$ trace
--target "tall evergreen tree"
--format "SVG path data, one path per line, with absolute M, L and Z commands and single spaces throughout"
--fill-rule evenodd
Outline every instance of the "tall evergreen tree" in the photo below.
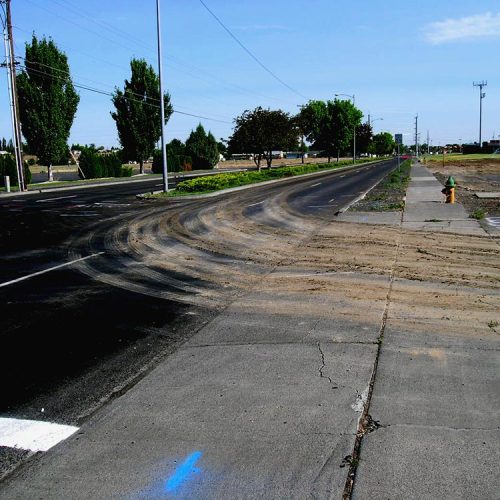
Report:
M 131 70 L 131 80 L 125 80 L 124 90 L 115 89 L 112 101 L 117 111 L 110 113 L 116 123 L 119 139 L 122 146 L 124 159 L 138 161 L 140 165 L 140 172 L 144 174 L 144 160 L 153 155 L 156 143 L 161 135 L 160 99 L 159 78 L 153 68 L 143 59 L 132 59 L 130 64 Z M 173 112 L 169 93 L 164 94 L 165 123 L 167 122 Z
M 191 156 L 193 163 L 193 168 L 198 169 L 206 169 L 213 168 L 217 163 L 219 159 L 219 155 L 217 146 L 217 142 L 211 132 L 207 134 L 204 128 L 200 123 L 194 131 L 192 131 L 186 142 L 186 151 L 187 155 Z
M 68 156 L 68 148 L 67 143 L 79 101 L 79 97 L 74 88 L 70 75 L 69 67 L 66 55 L 60 51 L 52 40 L 44 38 L 40 40 L 33 34 L 31 43 L 26 43 L 25 68 L 17 77 L 17 84 L 22 131 L 30 151 L 38 157 L 40 164 L 48 166 L 48 179 L 52 181 L 52 164 Z

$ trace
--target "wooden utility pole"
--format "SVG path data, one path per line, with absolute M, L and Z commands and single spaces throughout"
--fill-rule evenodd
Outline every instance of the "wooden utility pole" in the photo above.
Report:
M 19 109 L 17 93 L 16 74 L 16 65 L 14 53 L 14 44 L 13 39 L 10 0 L 4 0 L 1 2 L 4 12 L 5 18 L 4 27 L 4 39 L 6 55 L 6 66 L 8 71 L 9 93 L 11 104 L 13 128 L 13 142 L 14 146 L 17 171 L 19 188 L 20 191 L 26 191 L 26 186 L 24 176 L 23 162 L 22 139 L 20 124 Z

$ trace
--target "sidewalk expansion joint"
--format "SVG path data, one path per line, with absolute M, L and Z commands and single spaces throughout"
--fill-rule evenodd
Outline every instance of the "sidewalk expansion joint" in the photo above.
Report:
M 342 500 L 351 500 L 354 488 L 357 468 L 360 458 L 362 442 L 364 435 L 377 429 L 380 427 L 379 422 L 373 420 L 369 413 L 370 406 L 383 342 L 384 335 L 387 323 L 391 298 L 395 280 L 395 275 L 402 242 L 403 229 L 402 225 L 402 221 L 404 214 L 404 210 L 401 214 L 401 223 L 399 227 L 398 238 L 396 244 L 394 259 L 391 267 L 389 285 L 388 289 L 378 337 L 377 340 L 378 345 L 368 389 L 368 393 L 364 404 L 364 408 L 358 422 L 358 428 L 352 454 L 347 457 L 344 466 L 349 465 L 343 493 Z
M 414 423 L 398 423 L 396 424 L 391 424 L 381 425 L 380 427 L 388 428 L 393 427 L 409 427 L 431 429 L 440 429 L 460 432 L 463 431 L 482 431 L 491 432 L 500 431 L 500 426 L 488 428 L 478 427 L 455 427 L 443 425 L 418 424 Z

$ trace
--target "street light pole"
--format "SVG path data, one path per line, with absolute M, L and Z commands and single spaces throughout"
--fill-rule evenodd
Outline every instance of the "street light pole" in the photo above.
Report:
M 353 133 L 353 163 L 355 163 L 356 155 L 356 127 L 354 124 Z M 355 95 L 343 94 L 338 94 L 338 93 L 334 95 L 336 96 L 340 96 L 341 95 L 346 96 L 352 98 L 352 101 L 354 107 L 355 105 Z
M 160 86 L 160 104 L 161 126 L 161 147 L 162 155 L 163 177 L 163 189 L 165 193 L 168 192 L 168 177 L 167 156 L 165 140 L 165 121 L 164 98 L 162 71 L 162 54 L 161 39 L 160 16 L 160 0 L 156 0 L 157 12 L 157 32 L 158 54 L 159 88 Z
M 483 87 L 487 86 L 487 81 L 483 81 L 478 83 L 473 82 L 473 86 L 478 87 L 479 87 L 480 93 L 479 95 L 480 99 L 480 109 L 479 128 L 479 147 L 482 148 L 482 101 L 486 95 L 483 91 Z

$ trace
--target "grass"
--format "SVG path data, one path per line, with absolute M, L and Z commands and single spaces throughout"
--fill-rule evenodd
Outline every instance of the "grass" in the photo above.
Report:
M 478 220 L 482 219 L 485 217 L 486 213 L 484 210 L 480 209 L 476 209 L 471 213 L 469 217 Z
M 480 160 L 486 159 L 496 161 L 500 161 L 500 154 L 493 154 L 469 154 L 465 155 L 459 154 L 448 154 L 444 155 L 445 162 L 467 161 Z M 443 154 L 437 154 L 435 155 L 424 155 L 424 162 L 443 162 Z
M 410 177 L 411 161 L 407 160 L 401 163 L 399 170 L 395 170 L 390 173 L 385 180 L 376 187 L 373 191 L 368 194 L 363 202 L 364 210 L 366 209 L 366 204 L 373 204 L 368 210 L 381 211 L 387 211 L 402 210 L 404 206 L 403 198 L 409 183 Z

